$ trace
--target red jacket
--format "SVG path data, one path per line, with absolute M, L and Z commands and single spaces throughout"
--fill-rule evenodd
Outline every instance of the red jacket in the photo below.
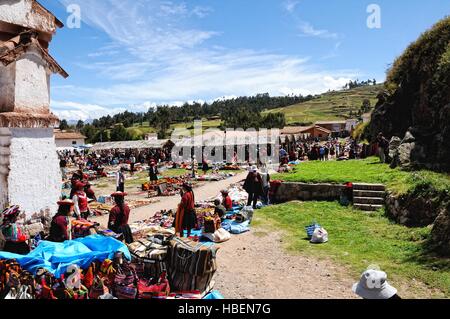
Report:
M 228 212 L 229 211 L 232 209 L 233 205 L 232 201 L 230 196 L 226 196 L 223 201 L 223 204 L 225 208 L 226 208 Z
M 116 205 L 112 208 L 110 212 L 108 224 L 108 228 L 116 232 L 118 232 L 117 231 L 119 227 L 127 225 L 128 223 L 130 213 L 130 209 L 128 205 L 124 203 L 123 215 L 120 208 L 120 207 Z

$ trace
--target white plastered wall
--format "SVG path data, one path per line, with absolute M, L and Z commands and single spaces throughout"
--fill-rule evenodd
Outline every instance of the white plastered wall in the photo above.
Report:
M 52 214 L 56 213 L 57 205 L 56 203 L 59 198 L 61 191 L 61 178 L 53 133 L 53 129 L 49 128 L 36 129 L 18 128 L 10 128 L 11 135 L 10 140 L 9 174 L 7 180 L 7 184 L 8 200 L 9 204 L 18 204 L 30 219 L 31 214 L 45 212 L 48 208 Z

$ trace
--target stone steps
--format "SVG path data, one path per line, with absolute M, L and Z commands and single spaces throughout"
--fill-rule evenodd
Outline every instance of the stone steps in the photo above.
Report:
M 384 205 L 385 201 L 384 198 L 380 197 L 354 197 L 353 200 L 354 204 L 361 204 Z
M 376 197 L 383 198 L 385 195 L 385 191 L 378 191 L 360 190 L 353 190 L 354 197 Z
M 357 209 L 365 211 L 376 211 L 383 208 L 385 203 L 385 186 L 381 184 L 354 183 L 353 186 L 353 206 Z
M 385 192 L 385 186 L 382 184 L 374 184 L 358 183 L 354 183 L 353 185 L 353 189 L 356 190 L 376 191 L 381 191 Z
M 385 206 L 383 205 L 365 204 L 354 204 L 354 208 L 365 211 L 376 211 L 383 208 Z

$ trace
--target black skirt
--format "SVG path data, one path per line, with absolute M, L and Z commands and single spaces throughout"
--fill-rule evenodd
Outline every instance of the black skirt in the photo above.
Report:
M 191 229 L 195 228 L 196 224 L 196 215 L 195 211 L 191 211 L 189 212 L 185 212 L 183 217 L 183 223 L 182 225 L 183 229 L 191 230 Z

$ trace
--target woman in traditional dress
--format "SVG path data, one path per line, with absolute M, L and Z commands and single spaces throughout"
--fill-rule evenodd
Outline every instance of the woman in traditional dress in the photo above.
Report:
M 13 206 L 5 209 L 2 213 L 3 220 L 1 225 L 0 230 L 5 240 L 5 244 L 3 250 L 10 253 L 22 255 L 27 255 L 30 251 L 30 247 L 28 241 L 29 237 L 21 226 L 16 223 L 20 212 L 19 206 Z
M 181 195 L 182 197 L 180 204 L 179 204 L 175 220 L 175 226 L 176 232 L 178 236 L 183 237 L 185 229 L 187 232 L 187 237 L 190 237 L 191 231 L 195 226 L 196 222 L 195 201 L 195 197 L 191 185 L 187 183 L 184 183 Z
M 54 242 L 63 242 L 67 240 L 72 240 L 71 235 L 70 220 L 69 218 L 73 212 L 74 207 L 74 203 L 71 199 L 66 199 L 58 202 L 59 206 L 57 214 L 53 217 L 50 228 L 50 234 L 48 240 Z
M 116 205 L 112 208 L 110 212 L 108 224 L 108 228 L 118 234 L 122 234 L 126 243 L 129 244 L 133 242 L 133 237 L 130 228 L 128 224 L 130 212 L 130 208 L 125 202 L 125 196 L 127 196 L 127 193 L 121 192 L 116 192 L 111 195 L 114 199 Z

